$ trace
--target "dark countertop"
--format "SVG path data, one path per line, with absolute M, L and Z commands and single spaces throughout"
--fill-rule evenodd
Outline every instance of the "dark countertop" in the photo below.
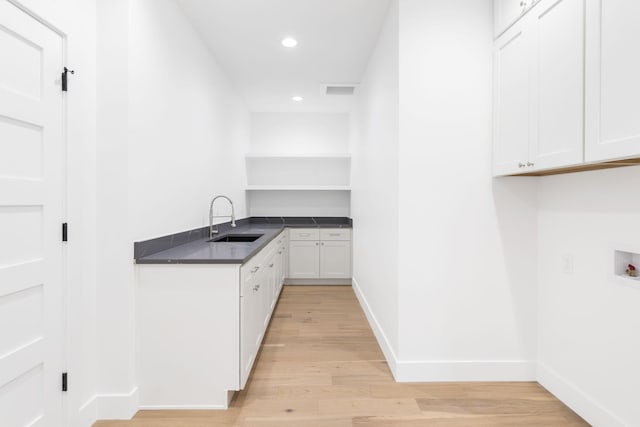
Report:
M 207 227 L 135 243 L 134 256 L 137 264 L 243 264 L 256 254 L 272 240 L 285 228 L 352 228 L 352 221 L 348 218 L 320 218 L 298 217 L 294 218 L 271 217 L 267 218 L 249 218 L 237 221 L 237 227 L 233 228 L 227 223 L 218 225 L 219 232 L 214 238 L 229 234 L 264 234 L 254 242 L 207 242 L 210 240 Z

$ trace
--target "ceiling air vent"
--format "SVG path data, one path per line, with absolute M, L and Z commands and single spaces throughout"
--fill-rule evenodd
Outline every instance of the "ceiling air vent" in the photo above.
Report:
M 347 95 L 349 96 L 354 95 L 356 89 L 356 85 L 325 85 L 326 90 L 325 95 Z

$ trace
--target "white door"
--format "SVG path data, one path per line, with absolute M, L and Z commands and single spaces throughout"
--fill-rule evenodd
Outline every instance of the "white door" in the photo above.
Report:
M 497 40 L 494 50 L 494 130 L 493 141 L 494 175 L 502 175 L 525 172 L 527 167 L 530 131 L 531 112 L 530 107 L 530 74 L 531 70 L 530 37 L 529 28 L 525 25 L 527 20 L 524 18 Z
M 347 241 L 321 241 L 320 260 L 320 278 L 327 279 L 346 279 L 351 278 L 351 242 Z
M 61 381 L 62 359 L 62 294 L 63 258 L 61 236 L 61 223 L 63 219 L 64 179 L 64 154 L 62 98 L 60 79 L 63 55 L 61 38 L 41 24 L 6 1 L 1 0 L 0 8 L 0 331 L 0 427 L 45 426 L 55 427 L 63 425 Z
M 319 241 L 295 241 L 291 240 L 289 246 L 289 277 L 293 279 L 310 279 L 319 278 Z
M 533 53 L 537 65 L 532 74 L 534 80 L 532 84 L 532 102 L 533 122 L 529 156 L 530 161 L 536 170 L 583 163 L 584 140 L 584 0 L 543 0 L 531 13 L 535 28 L 536 41 Z
M 632 0 L 595 0 L 588 3 L 587 14 L 587 29 L 586 108 L 586 162 L 633 157 L 640 157 L 640 57 L 638 53 L 640 43 L 640 26 L 638 22 L 640 15 L 640 2 Z

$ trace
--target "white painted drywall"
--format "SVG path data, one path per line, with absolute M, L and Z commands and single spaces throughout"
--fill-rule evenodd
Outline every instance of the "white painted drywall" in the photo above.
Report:
M 249 114 L 241 99 L 237 97 L 220 68 L 173 0 L 100 0 L 98 10 L 98 167 L 97 171 L 98 239 L 98 288 L 97 292 L 98 370 L 95 400 L 99 418 L 129 418 L 137 408 L 135 293 L 135 280 L 133 266 L 133 242 L 206 225 L 209 201 L 215 194 L 227 194 L 235 201 L 237 216 L 244 216 L 246 211 L 244 197 L 244 156 L 249 142 Z M 220 213 L 226 213 L 228 208 L 220 204 Z
M 540 182 L 539 243 L 538 253 L 540 266 L 539 323 L 539 381 L 593 425 L 607 426 L 640 425 L 640 408 L 637 403 L 638 389 L 640 382 L 640 343 L 637 338 L 640 327 L 640 282 L 613 278 L 613 250 L 618 249 L 640 251 L 640 230 L 637 223 L 640 213 L 640 201 L 633 188 L 640 178 L 640 167 L 582 173 L 542 178 Z
M 135 296 L 132 241 L 130 229 L 128 155 L 129 143 L 129 0 L 97 0 L 97 123 L 98 127 L 97 150 L 97 187 L 96 191 L 97 215 L 97 335 L 99 339 L 97 344 L 98 374 L 95 402 L 99 419 L 127 418 L 133 415 L 137 408 L 135 360 L 135 330 L 134 326 Z
M 286 156 L 341 155 L 349 153 L 350 115 L 345 113 L 313 113 L 253 112 L 251 118 L 250 153 L 259 155 Z M 247 159 L 248 172 L 244 182 L 252 186 L 339 186 L 344 187 L 350 184 L 349 159 L 332 160 L 328 159 L 285 159 L 268 159 Z M 350 216 L 350 195 L 348 191 L 306 191 L 252 191 L 247 194 L 248 212 L 249 216 Z
M 378 41 L 357 94 L 357 100 L 352 123 L 352 193 L 351 210 L 354 221 L 353 246 L 353 268 L 354 286 L 369 316 L 379 341 L 392 368 L 398 346 L 398 142 L 399 135 L 398 122 L 398 1 L 392 1 Z
M 69 240 L 67 244 L 68 268 L 66 308 L 67 324 L 67 366 L 72 386 L 68 393 L 67 402 L 70 426 L 89 426 L 96 417 L 92 407 L 80 412 L 81 407 L 92 399 L 95 391 L 96 356 L 95 311 L 96 297 L 95 228 L 96 108 L 96 66 L 95 61 L 96 5 L 94 0 L 62 0 L 54 2 L 47 0 L 21 0 L 17 2 L 62 32 L 66 37 L 67 63 L 70 68 L 75 69 L 76 74 L 70 77 L 67 99 L 67 112 L 69 119 L 67 129 L 68 154 L 67 159 L 68 186 L 67 217 L 69 224 Z
M 343 113 L 299 113 L 262 112 L 251 114 L 251 138 L 250 149 L 251 153 L 270 154 L 301 154 L 305 155 L 314 154 L 343 154 L 347 152 L 349 141 L 349 114 Z
M 492 33 L 494 29 L 491 0 L 401 0 L 399 16 L 399 79 L 400 83 L 399 132 L 399 322 L 398 379 L 408 381 L 443 380 L 535 380 L 536 338 L 536 251 L 537 245 L 536 182 L 525 179 L 491 180 Z
M 141 240 L 207 225 L 209 202 L 216 195 L 225 194 L 234 201 L 238 218 L 246 215 L 244 190 L 245 172 L 243 155 L 248 151 L 249 135 L 249 113 L 243 102 L 236 94 L 216 61 L 175 2 L 168 0 L 139 0 L 131 3 L 129 97 L 130 148 L 129 157 L 131 227 L 134 239 Z M 222 215 L 230 211 L 222 202 L 215 211 Z

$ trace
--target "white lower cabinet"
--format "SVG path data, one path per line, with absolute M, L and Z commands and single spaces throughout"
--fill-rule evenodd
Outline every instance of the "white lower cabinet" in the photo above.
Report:
M 289 279 L 351 279 L 351 229 L 335 229 L 309 230 L 301 229 L 290 232 L 289 253 Z
M 255 352 L 255 337 L 252 349 L 241 342 L 256 334 L 254 329 L 244 330 L 240 325 L 252 325 L 251 317 L 255 310 L 256 300 L 240 296 L 250 294 L 251 283 L 242 283 L 240 279 L 240 266 L 236 264 L 167 264 L 137 264 L 136 268 L 137 286 L 136 314 L 137 358 L 140 406 L 167 409 L 179 407 L 224 408 L 228 407 L 228 391 L 241 389 L 252 365 Z M 245 308 L 241 311 L 241 299 Z
M 289 262 L 289 278 L 296 279 L 309 279 L 318 278 L 320 273 L 319 258 L 320 252 L 319 241 L 290 241 Z
M 283 232 L 271 242 L 260 252 L 254 256 L 251 260 L 241 267 L 240 276 L 241 286 L 240 310 L 241 314 L 240 329 L 240 389 L 244 388 L 254 363 L 282 287 L 283 282 L 284 258 L 281 251 L 286 244 L 286 233 Z
M 244 389 L 253 367 L 264 336 L 291 265 L 291 270 L 304 277 L 349 278 L 351 270 L 350 230 L 315 230 L 309 232 L 297 230 L 293 237 L 306 240 L 288 242 L 288 230 L 283 231 L 245 264 L 204 264 L 137 265 L 138 291 L 138 322 L 140 378 L 140 402 L 142 406 L 161 408 L 192 407 L 227 408 L 229 403 L 229 392 Z
M 257 319 L 258 307 L 258 298 L 256 293 L 254 277 L 244 278 L 242 285 L 240 313 L 241 312 L 240 332 L 241 336 L 240 345 L 241 350 L 240 375 L 241 381 L 240 388 L 244 388 L 247 380 L 252 368 L 256 354 L 256 342 L 258 335 L 257 325 L 259 324 Z
M 333 279 L 344 279 L 351 278 L 351 241 L 324 241 L 320 243 L 320 264 L 319 268 L 320 274 L 320 278 Z

